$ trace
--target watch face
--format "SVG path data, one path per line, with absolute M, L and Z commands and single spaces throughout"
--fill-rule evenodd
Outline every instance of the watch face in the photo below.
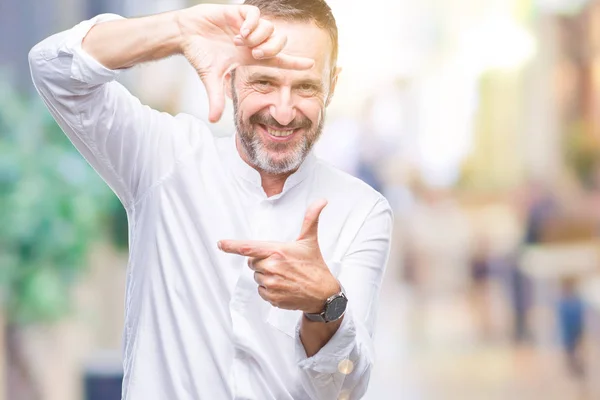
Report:
M 343 296 L 340 296 L 333 299 L 329 304 L 325 312 L 325 319 L 328 321 L 334 321 L 340 318 L 345 312 L 347 303 L 347 299 Z

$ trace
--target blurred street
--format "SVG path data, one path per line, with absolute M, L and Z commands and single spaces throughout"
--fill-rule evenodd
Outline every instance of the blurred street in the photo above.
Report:
M 427 400 L 432 399 L 455 400 L 496 400 L 513 399 L 534 400 L 595 399 L 590 395 L 586 395 L 585 384 L 566 375 L 563 356 L 558 346 L 537 346 L 533 344 L 514 346 L 510 338 L 505 298 L 499 287 L 491 288 L 490 300 L 495 308 L 492 321 L 488 321 L 490 310 L 465 293 L 458 293 L 431 298 L 417 299 L 411 289 L 393 279 L 388 279 L 384 288 L 376 343 L 377 351 L 377 365 L 366 400 Z

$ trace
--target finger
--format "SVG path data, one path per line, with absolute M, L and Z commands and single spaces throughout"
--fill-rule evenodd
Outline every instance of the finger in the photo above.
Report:
M 279 273 L 278 269 L 279 269 L 280 261 L 275 259 L 271 256 L 266 258 L 252 258 L 253 262 L 250 268 L 254 271 L 269 275 L 278 275 Z
M 259 258 L 266 258 L 279 251 L 281 244 L 272 242 L 254 241 L 224 240 L 221 240 L 218 244 L 219 248 L 226 253 L 242 255 L 243 256 Z
M 234 44 L 239 47 L 244 46 L 245 46 L 245 44 L 244 40 L 241 35 L 236 35 L 233 40 Z
M 272 272 L 275 266 L 272 259 L 268 258 L 248 257 L 247 263 L 249 268 L 254 271 L 262 273 L 268 273 Z
M 209 121 L 213 123 L 217 122 L 221 118 L 225 105 L 225 101 L 224 82 L 222 76 L 216 73 L 199 74 L 199 75 L 205 87 L 209 102 Z
M 319 217 L 322 211 L 327 204 L 327 200 L 321 199 L 312 203 L 308 208 L 305 214 L 300 234 L 297 240 L 317 239 L 318 229 L 318 225 Z
M 272 35 L 268 40 L 262 43 L 256 47 L 252 49 L 252 53 L 253 57 L 257 59 L 268 58 L 273 57 L 280 53 L 284 47 L 287 41 L 287 37 L 280 35 Z
M 254 280 L 258 285 L 264 287 L 266 290 L 266 286 L 264 280 L 265 280 L 265 276 L 263 273 L 259 272 L 254 272 Z
M 258 292 L 261 298 L 266 301 L 269 302 L 270 302 L 270 297 L 267 289 L 263 286 L 258 286 Z
M 246 5 L 242 5 L 239 7 L 240 15 L 245 19 L 240 28 L 240 33 L 243 38 L 247 37 L 259 24 L 260 18 L 260 12 L 259 8 L 255 6 Z
M 251 48 L 257 46 L 266 41 L 270 38 L 274 31 L 274 24 L 267 20 L 261 19 L 257 27 L 248 35 L 244 38 L 244 42 L 247 46 Z
M 269 59 L 262 60 L 261 65 L 279 68 L 283 69 L 298 70 L 307 70 L 313 67 L 314 63 L 313 59 L 303 57 L 293 56 L 282 53 L 278 53 L 275 57 L 267 58 Z

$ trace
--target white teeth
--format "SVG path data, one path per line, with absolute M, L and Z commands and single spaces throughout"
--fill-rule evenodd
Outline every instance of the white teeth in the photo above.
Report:
M 293 130 L 276 130 L 271 128 L 267 128 L 268 133 L 273 136 L 280 137 L 286 137 L 290 135 L 295 131 Z

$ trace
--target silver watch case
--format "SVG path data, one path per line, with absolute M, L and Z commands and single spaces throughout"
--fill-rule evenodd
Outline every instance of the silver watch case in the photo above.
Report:
M 327 323 L 336 321 L 343 317 L 345 313 L 347 306 L 348 299 L 343 288 L 340 284 L 341 291 L 331 296 L 326 300 L 324 308 L 321 313 L 303 313 L 309 320 L 316 322 L 322 322 Z

